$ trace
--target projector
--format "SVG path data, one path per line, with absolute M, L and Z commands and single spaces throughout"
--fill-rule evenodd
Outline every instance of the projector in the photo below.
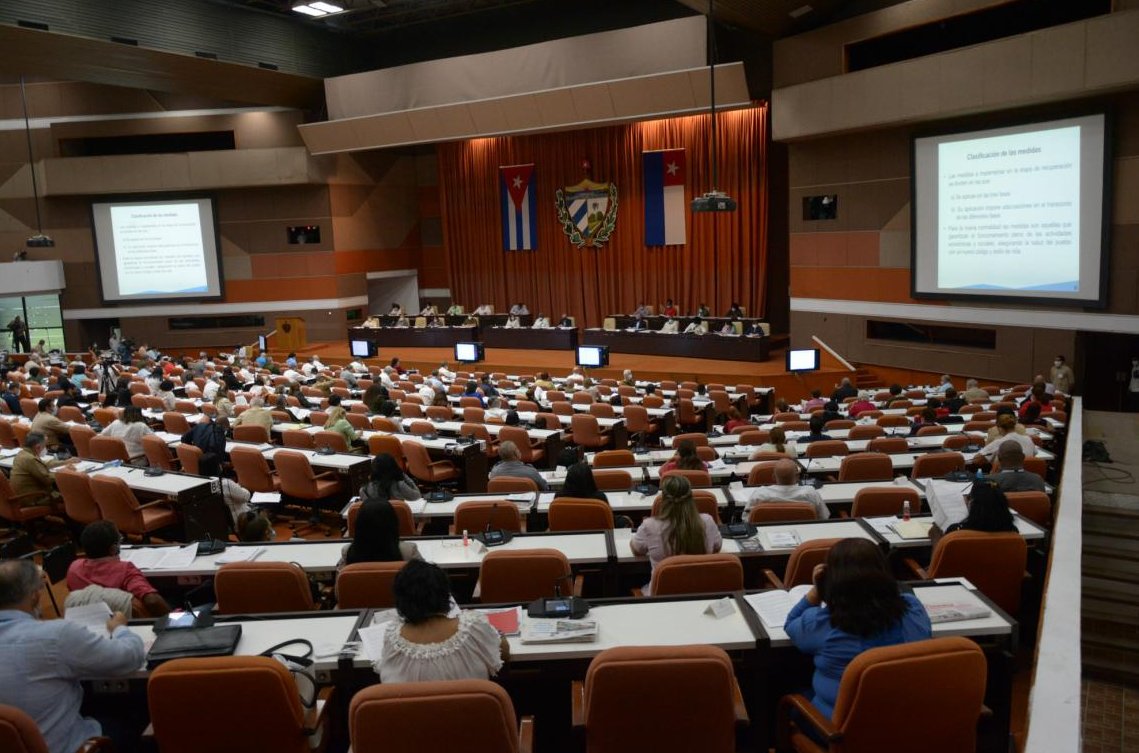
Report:
M 27 247 L 32 248 L 50 248 L 55 246 L 54 240 L 49 236 L 42 234 L 37 234 L 27 239 L 26 242 Z
M 711 191 L 695 199 L 691 203 L 691 211 L 696 212 L 730 212 L 737 210 L 737 202 L 726 194 L 719 191 Z

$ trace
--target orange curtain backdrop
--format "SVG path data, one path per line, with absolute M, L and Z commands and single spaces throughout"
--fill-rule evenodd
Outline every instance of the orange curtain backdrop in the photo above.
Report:
M 563 133 L 479 139 L 438 145 L 442 222 L 453 298 L 469 309 L 488 302 L 501 312 L 517 301 L 553 318 L 569 313 L 580 325 L 601 326 L 604 315 L 631 311 L 642 301 L 656 307 L 671 297 L 685 314 L 704 302 L 719 316 L 736 300 L 753 316 L 765 315 L 768 189 L 766 155 L 768 111 L 765 103 L 718 114 L 718 187 L 739 202 L 735 213 L 687 213 L 685 246 L 645 247 L 644 242 L 642 151 L 685 147 L 688 166 L 686 201 L 712 188 L 707 149 L 712 135 L 710 115 L 698 115 Z M 562 231 L 555 208 L 555 190 L 580 182 L 582 159 L 591 160 L 593 181 L 617 183 L 619 216 L 611 239 L 603 247 L 576 249 Z M 539 247 L 533 251 L 506 251 L 501 247 L 499 166 L 534 163 Z

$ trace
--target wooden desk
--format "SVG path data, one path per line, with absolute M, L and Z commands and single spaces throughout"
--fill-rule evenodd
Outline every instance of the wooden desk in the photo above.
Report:
M 598 329 L 585 329 L 582 344 L 609 346 L 613 352 L 648 355 L 661 355 L 722 360 L 759 362 L 768 360 L 769 338 L 762 337 L 724 336 L 710 333 L 705 335 L 685 334 L 665 334 L 650 331 L 632 332 L 621 330 L 610 331 Z
M 575 350 L 578 345 L 578 330 L 574 328 L 550 328 L 546 329 L 493 327 L 480 326 L 482 340 L 487 348 L 516 348 L 536 350 Z

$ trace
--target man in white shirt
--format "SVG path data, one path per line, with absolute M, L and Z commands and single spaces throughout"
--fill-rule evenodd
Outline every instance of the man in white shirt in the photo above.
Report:
M 706 334 L 708 330 L 707 324 L 699 316 L 685 328 L 684 333 L 687 334 Z
M 543 314 L 539 313 L 532 326 L 535 329 L 547 329 L 551 328 L 549 319 Z
M 396 388 L 396 383 L 393 374 L 393 369 L 389 366 L 385 366 L 380 372 L 379 377 L 382 384 L 389 389 Z
M 221 386 L 220 380 L 216 376 L 207 379 L 202 391 L 202 399 L 206 402 L 213 402 Z
M 398 303 L 393 303 L 388 313 L 388 316 L 403 316 L 403 311 L 402 306 Z
M 358 360 L 353 360 L 348 364 L 347 368 L 354 373 L 367 373 L 368 371 L 367 366 Z
M 511 307 L 509 312 L 511 315 L 518 316 L 522 316 L 529 315 L 529 311 L 527 306 L 523 303 L 518 303 Z
M 642 301 L 634 311 L 632 315 L 636 317 L 640 318 L 652 315 L 651 310 L 649 306 Z
M 660 330 L 661 333 L 668 334 L 675 334 L 679 332 L 679 322 L 671 317 L 666 320 L 666 321 Z
M 447 363 L 443 362 L 437 371 L 440 377 L 447 380 L 454 380 L 456 377 L 456 373 L 450 370 Z
M 290 381 L 295 382 L 305 381 L 306 376 L 292 368 L 287 368 L 282 372 L 282 376 Z
M 430 317 L 434 317 L 438 315 L 437 307 L 433 304 L 428 304 L 420 311 L 420 316 Z
M 493 313 L 493 307 L 489 304 L 483 304 L 477 307 L 473 313 L 473 315 L 477 316 L 490 315 Z
M 775 484 L 757 488 L 751 495 L 744 509 L 745 519 L 755 505 L 767 502 L 781 501 L 796 502 L 808 502 L 814 505 L 817 518 L 821 520 L 829 518 L 829 510 L 818 491 L 812 487 L 799 486 L 799 464 L 788 458 L 776 462 L 774 469 Z
M 433 387 L 425 382 L 420 387 L 418 391 L 418 395 L 425 406 L 429 406 L 433 405 L 437 392 Z
M 568 382 L 582 383 L 585 381 L 585 377 L 582 371 L 581 367 L 577 367 L 575 366 L 571 373 L 564 380 Z
M 521 328 L 520 320 L 517 315 L 512 313 L 505 324 L 505 328 Z

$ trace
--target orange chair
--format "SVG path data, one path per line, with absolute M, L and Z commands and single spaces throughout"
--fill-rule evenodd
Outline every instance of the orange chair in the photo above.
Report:
M 839 440 L 822 440 L 809 443 L 806 448 L 806 457 L 811 458 L 818 458 L 840 456 L 844 456 L 850 453 L 846 442 Z
M 418 418 L 424 416 L 423 405 L 418 402 L 405 402 L 400 402 L 399 410 L 401 418 Z
M 593 468 L 630 467 L 636 464 L 634 453 L 629 450 L 610 450 L 597 453 L 593 459 Z
M 878 437 L 870 440 L 867 447 L 867 451 L 890 454 L 895 453 L 904 453 L 909 451 L 908 440 L 904 437 Z
M 35 721 L 22 710 L 14 706 L 0 705 L 0 749 L 6 753 L 48 753 L 48 747 Z M 84 742 L 75 753 L 112 753 L 114 747 L 110 739 L 105 737 L 93 737 Z
M 86 474 L 64 467 L 55 472 L 55 483 L 63 499 L 64 511 L 68 518 L 83 526 L 101 519 L 102 515 L 93 495 L 91 485 L 91 478 Z
M 437 434 L 437 428 L 433 422 L 422 420 L 413 420 L 408 426 L 408 433 L 417 436 L 431 436 Z
M 542 597 L 553 597 L 557 594 L 580 596 L 582 591 L 582 578 L 573 576 L 568 558 L 561 550 L 545 548 L 510 550 L 499 549 L 488 552 L 482 560 L 479 578 L 479 599 L 483 603 L 529 602 Z
M 524 463 L 535 464 L 545 458 L 545 450 L 537 445 L 539 441 L 531 439 L 525 429 L 517 427 L 504 426 L 499 430 L 498 437 L 499 443 L 510 441 L 516 445 L 520 454 L 520 458 Z
M 911 475 L 913 479 L 928 478 L 940 478 L 952 472 L 965 470 L 965 463 L 964 456 L 958 452 L 943 452 L 939 453 L 923 454 L 916 457 Z
M 337 432 L 322 430 L 314 433 L 314 443 L 317 448 L 329 447 L 337 452 L 346 453 L 351 450 L 344 436 Z
M 892 486 L 861 488 L 855 495 L 850 516 L 855 518 L 864 517 L 877 517 L 902 514 L 904 507 L 904 502 L 909 501 L 911 514 L 918 514 L 921 509 L 921 502 L 916 490 L 912 488 Z
M 176 449 L 176 455 L 179 463 L 182 469 L 185 473 L 196 475 L 200 475 L 200 463 L 203 453 L 198 447 L 187 443 L 180 443 Z
M 273 658 L 256 656 L 233 656 L 212 658 L 177 659 L 166 662 L 152 672 L 147 683 L 148 704 L 157 747 L 164 753 L 196 753 L 202 749 L 201 736 L 187 732 L 208 727 L 214 738 L 207 747 L 217 753 L 237 753 L 241 751 L 272 751 L 276 753 L 310 753 L 321 748 L 320 743 L 326 734 L 324 713 L 331 690 L 321 691 L 319 702 L 307 712 L 302 705 L 297 683 L 285 665 Z M 208 719 L 203 717 L 203 703 L 208 703 Z M 220 712 L 240 709 L 240 714 Z
M 774 484 L 774 469 L 777 461 L 773 460 L 758 461 L 751 469 L 748 474 L 747 483 L 748 486 L 762 486 Z
M 571 418 L 571 431 L 574 443 L 579 447 L 594 448 L 602 448 L 612 444 L 613 437 L 611 432 L 601 430 L 597 418 L 588 414 L 576 413 Z
M 190 426 L 189 422 L 184 414 L 176 411 L 165 411 L 162 417 L 163 429 L 167 432 L 181 435 L 190 430 Z
M 1005 494 L 1009 507 L 1024 517 L 1046 528 L 1051 528 L 1053 517 L 1052 502 L 1046 493 L 1041 491 L 1022 491 L 1020 492 L 1006 492 Z
M 1026 472 L 1034 473 L 1042 478 L 1046 478 L 1048 469 L 1047 461 L 1043 457 L 1034 456 L 1024 458 L 1023 467 Z M 1000 471 L 1000 465 L 999 460 L 995 459 L 992 464 L 991 473 L 996 473 Z
M 915 560 L 908 558 L 904 561 L 916 577 L 925 580 L 948 577 L 965 577 L 992 601 L 1009 615 L 1015 617 L 1019 609 L 1027 555 L 1027 546 L 1023 537 L 1017 532 L 998 533 L 958 530 L 943 536 L 934 548 L 928 568 L 921 568 Z
M 963 637 L 946 637 L 866 650 L 854 658 L 843 673 L 832 718 L 826 719 L 810 701 L 800 694 L 783 696 L 778 707 L 776 750 L 798 753 L 859 753 L 914 749 L 915 742 L 923 753 L 970 753 L 976 750 L 977 725 L 983 709 L 988 664 L 979 645 Z M 904 687 L 906 700 L 917 708 L 938 709 L 936 714 L 897 714 L 898 691 Z M 830 741 L 825 747 L 814 741 L 819 738 Z M 812 736 L 803 731 L 804 727 L 814 728 Z
M 612 530 L 615 524 L 612 509 L 608 503 L 597 499 L 587 498 L 559 497 L 551 502 L 548 512 L 549 531 Z
M 235 445 L 230 452 L 230 459 L 239 484 L 249 492 L 279 492 L 281 488 L 280 478 L 275 472 L 271 471 L 264 455 L 255 448 Z
M 627 491 L 632 489 L 634 485 L 632 474 L 628 471 L 622 470 L 599 470 L 594 472 L 594 480 L 599 490 L 604 491 Z
M 922 427 L 917 431 L 916 436 L 947 435 L 948 433 L 947 427 L 943 425 L 928 425 Z
M 881 426 L 875 425 L 857 425 L 849 430 L 848 439 L 853 440 L 872 439 L 885 437 L 885 431 Z
M 342 567 L 337 575 L 335 589 L 338 609 L 390 608 L 395 606 L 393 583 L 396 575 L 406 563 L 402 561 L 396 562 L 363 562 L 350 564 Z
M 672 447 L 674 448 L 678 446 L 681 441 L 691 441 L 696 447 L 709 446 L 709 442 L 706 434 L 694 432 L 675 435 L 672 439 Z
M 834 419 L 824 423 L 824 431 L 829 431 L 846 429 L 848 430 L 856 427 L 856 423 L 854 420 L 846 419 Z
M 321 501 L 341 494 L 343 487 L 337 474 L 330 472 L 315 473 L 307 456 L 291 450 L 278 450 L 273 458 L 280 481 L 281 492 L 290 498 L 307 501 L 312 504 L 314 521 L 319 517 L 319 506 Z
M 675 468 L 661 474 L 661 480 L 674 475 L 683 477 L 687 479 L 692 487 L 706 487 L 711 486 L 711 477 L 709 472 L 705 470 L 695 470 L 675 469 Z
M 218 568 L 214 581 L 218 612 L 228 614 L 249 614 L 308 611 L 316 608 L 306 574 L 299 565 L 289 562 L 230 562 Z
M 76 450 L 76 456 L 83 458 L 91 458 L 90 441 L 97 436 L 96 432 L 85 424 L 70 427 L 68 433 Z M 2 422 L 10 432 L 11 429 L 6 422 Z
M 591 662 L 584 681 L 574 681 L 572 687 L 572 719 L 574 727 L 585 728 L 588 753 L 628 753 L 632 751 L 652 751 L 656 753 L 733 753 L 736 749 L 736 726 L 748 723 L 747 715 L 730 658 L 722 649 L 713 646 L 691 645 L 660 647 L 620 647 L 602 651 Z M 652 720 L 650 724 L 630 724 L 630 719 Z
M 770 431 L 762 430 L 749 429 L 740 433 L 739 442 L 739 446 L 757 446 L 765 444 L 770 441 Z
M 793 550 L 788 560 L 782 580 L 770 569 L 763 570 L 765 580 L 770 587 L 780 589 L 791 588 L 795 586 L 809 584 L 813 582 L 813 572 L 816 565 L 825 564 L 829 552 L 832 546 L 842 539 L 837 538 L 806 540 Z
M 149 434 L 142 437 L 141 444 L 149 466 L 169 471 L 177 470 L 170 448 L 164 440 L 157 435 Z
M 765 501 L 755 505 L 749 513 L 748 521 L 755 524 L 766 524 L 782 522 L 788 522 L 817 519 L 817 515 L 814 505 L 808 502 L 799 502 L 779 501 L 771 502 Z
M 941 445 L 943 449 L 950 450 L 962 450 L 972 442 L 971 438 L 963 433 L 947 435 Z
M 864 452 L 853 454 L 843 458 L 839 471 L 839 482 L 850 481 L 880 480 L 889 481 L 893 476 L 893 466 L 889 456 L 885 453 L 875 452 Z
M 370 421 L 371 425 L 374 430 L 390 432 L 391 433 L 400 433 L 401 429 L 396 420 L 383 416 L 373 416 Z
M 388 501 L 396 515 L 399 527 L 399 537 L 413 537 L 421 534 L 420 526 L 416 524 L 410 505 L 406 501 L 393 499 Z M 346 518 L 347 526 L 347 533 L 350 538 L 354 537 L 356 520 L 363 502 L 355 502 L 348 509 Z
M 910 421 L 906 416 L 890 414 L 892 415 L 884 415 L 878 418 L 875 422 L 881 427 L 906 427 L 910 426 Z
M 652 574 L 650 590 L 654 596 L 675 595 L 698 593 L 726 593 L 742 590 L 744 586 L 743 568 L 738 555 L 716 553 L 697 555 L 673 555 L 661 561 Z
M 523 477 L 501 476 L 488 479 L 487 488 L 487 493 L 498 493 L 507 494 L 531 492 L 538 492 L 539 488 L 536 482 L 532 479 Z
M 531 753 L 533 745 L 533 717 L 524 717 L 518 723 L 510 697 L 501 686 L 487 680 L 454 680 L 370 685 L 355 694 L 349 707 L 348 725 L 351 748 L 355 753 L 385 753 L 391 751 L 440 751 L 452 749 L 458 740 L 462 740 L 462 750 L 467 753 Z
M 403 452 L 402 443 L 398 437 L 389 435 L 373 435 L 368 440 L 369 454 L 373 455 L 388 454 L 393 457 L 402 470 L 406 470 L 406 459 Z
M 624 406 L 622 415 L 625 421 L 625 425 L 629 436 L 642 443 L 649 437 L 659 433 L 660 429 L 659 424 L 651 420 L 647 406 L 631 404 Z
M 123 479 L 113 476 L 97 475 L 90 477 L 91 492 L 99 509 L 102 518 L 113 521 L 122 534 L 140 536 L 144 542 L 149 541 L 150 533 L 175 524 L 178 520 L 175 511 L 168 507 L 161 501 L 140 505 L 134 493 Z
M 613 406 L 608 403 L 594 403 L 589 406 L 589 414 L 598 418 L 615 418 L 616 414 Z
M 573 416 L 576 412 L 571 403 L 564 401 L 559 401 L 557 402 L 551 401 L 550 406 L 551 412 L 559 416 Z
M 55 511 L 51 505 L 43 504 L 26 506 L 22 503 L 39 496 L 38 493 L 31 493 L 16 495 L 8 479 L 4 474 L 0 473 L 0 518 L 14 523 L 21 524 L 47 516 Z
M 119 460 L 125 464 L 130 462 L 130 457 L 124 441 L 116 437 L 93 436 L 88 443 L 89 457 L 94 460 L 105 462 Z
M 0 420 L 0 447 L 8 449 L 19 449 L 20 445 L 13 431 L 12 425 L 6 420 Z M 84 427 L 93 434 L 95 433 L 87 427 Z
M 468 501 L 460 503 L 455 510 L 452 533 L 460 533 L 465 530 L 473 534 L 491 528 L 521 533 L 522 527 L 521 515 L 516 505 L 508 501 L 499 501 Z
M 702 428 L 705 424 L 703 414 L 696 410 L 694 403 L 691 399 L 683 398 L 679 398 L 678 404 L 677 426 L 682 429 Z M 648 397 L 642 404 L 646 407 L 653 407 L 648 404 Z
M 484 443 L 485 451 L 488 458 L 498 458 L 498 444 L 496 439 L 491 436 L 485 424 L 464 422 L 460 426 L 459 435 L 462 437 L 471 437 Z
M 235 441 L 256 443 L 263 444 L 269 443 L 270 439 L 269 432 L 264 426 L 256 424 L 241 424 L 233 428 L 233 438 Z
M 296 449 L 315 449 L 315 443 L 313 434 L 307 431 L 298 429 L 290 429 L 283 432 L 281 436 L 281 442 L 284 447 Z
M 692 492 L 694 502 L 697 508 L 698 513 L 709 515 L 718 526 L 722 522 L 719 514 L 718 501 L 714 493 L 710 490 L 695 489 Z M 662 501 L 661 495 L 658 494 L 654 500 L 651 509 L 651 515 L 655 517 L 660 517 L 660 508 Z
M 407 462 L 408 472 L 416 479 L 428 484 L 437 484 L 456 479 L 460 476 L 460 471 L 452 462 L 445 460 L 431 462 L 426 446 L 417 441 L 407 441 L 402 444 L 402 449 Z

